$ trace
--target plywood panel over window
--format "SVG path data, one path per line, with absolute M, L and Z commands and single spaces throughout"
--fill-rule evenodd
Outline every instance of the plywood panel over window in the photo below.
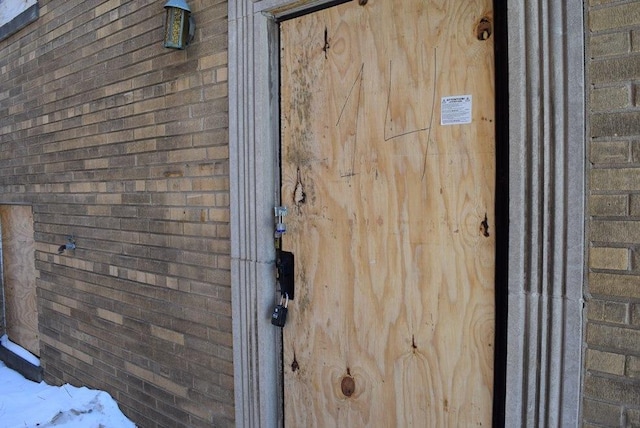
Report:
M 39 342 L 37 318 L 36 275 L 34 253 L 34 241 L 33 214 L 30 206 L 6 206 L 0 206 L 0 221 L 2 233 L 2 249 L 4 273 L 4 286 L 6 321 L 6 329 L 10 339 L 36 355 L 39 355 Z

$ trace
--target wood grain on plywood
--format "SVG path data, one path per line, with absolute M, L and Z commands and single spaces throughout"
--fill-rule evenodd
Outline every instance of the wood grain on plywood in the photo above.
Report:
M 281 23 L 282 204 L 291 206 L 283 248 L 296 254 L 296 299 L 289 304 L 289 318 L 284 330 L 285 424 L 291 426 L 490 426 L 492 404 L 494 317 L 494 187 L 495 177 L 493 44 L 487 24 L 491 19 L 491 0 L 424 1 L 406 0 L 401 2 L 369 1 L 365 7 L 351 2 Z M 472 124 L 440 126 L 442 96 L 472 95 Z
M 35 272 L 33 214 L 30 206 L 16 206 L 2 205 L 0 209 L 0 224 L 2 228 L 2 248 L 4 276 L 6 320 L 8 334 L 10 339 L 36 355 L 39 355 L 39 341 L 37 315 L 36 278 Z

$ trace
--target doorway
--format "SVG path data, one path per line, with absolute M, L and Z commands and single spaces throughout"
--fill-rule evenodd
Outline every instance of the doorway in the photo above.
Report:
M 505 208 L 496 211 L 509 230 L 496 230 L 500 281 L 503 295 L 496 308 L 503 323 L 496 332 L 502 334 L 503 360 L 496 364 L 494 390 L 495 414 L 504 417 L 504 426 L 573 425 L 579 420 L 580 403 L 582 330 L 584 182 L 584 47 L 583 4 L 578 0 L 536 0 L 532 3 L 494 1 L 495 54 L 503 59 L 495 94 L 499 113 L 498 141 L 505 142 L 507 150 L 498 150 L 496 154 L 508 167 L 498 179 L 497 194 L 504 199 Z M 234 341 L 234 380 L 236 423 L 248 426 L 282 425 L 281 348 L 279 329 L 269 323 L 275 300 L 273 208 L 280 200 L 278 152 L 280 146 L 279 105 L 279 21 L 286 16 L 298 15 L 336 4 L 334 0 L 240 0 L 228 3 L 229 25 L 229 147 L 230 159 L 231 265 Z M 503 392 L 495 390 L 502 384 Z
M 348 2 L 280 22 L 281 138 L 281 203 L 290 209 L 282 247 L 296 256 L 296 298 L 288 304 L 289 318 L 283 330 L 284 426 L 488 426 L 492 423 L 495 331 L 495 193 L 496 171 L 493 17 L 491 0 L 436 2 L 408 0 L 401 2 Z

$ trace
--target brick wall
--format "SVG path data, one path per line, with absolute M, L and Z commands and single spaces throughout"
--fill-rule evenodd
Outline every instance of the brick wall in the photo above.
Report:
M 588 207 L 589 273 L 588 277 L 586 343 L 583 412 L 584 426 L 640 426 L 640 91 L 640 1 L 591 0 L 585 4 L 587 15 L 587 63 L 589 140 Z
M 225 0 L 188 0 L 197 23 L 196 41 L 185 52 L 162 48 L 164 0 L 40 0 L 40 19 L 0 43 L 0 204 L 31 204 L 34 212 L 41 359 L 47 382 L 83 385 L 106 390 L 114 396 L 125 413 L 141 427 L 224 426 L 234 424 L 229 237 L 227 54 L 227 5 Z M 74 234 L 78 249 L 58 255 L 57 248 Z

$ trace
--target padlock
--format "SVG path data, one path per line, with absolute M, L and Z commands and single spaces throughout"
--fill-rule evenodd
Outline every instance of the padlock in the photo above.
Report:
M 287 305 L 288 307 L 288 295 L 282 295 L 280 303 L 275 308 L 272 314 L 271 323 L 278 327 L 284 327 L 286 320 L 288 310 Z M 284 299 L 284 305 L 282 304 Z

